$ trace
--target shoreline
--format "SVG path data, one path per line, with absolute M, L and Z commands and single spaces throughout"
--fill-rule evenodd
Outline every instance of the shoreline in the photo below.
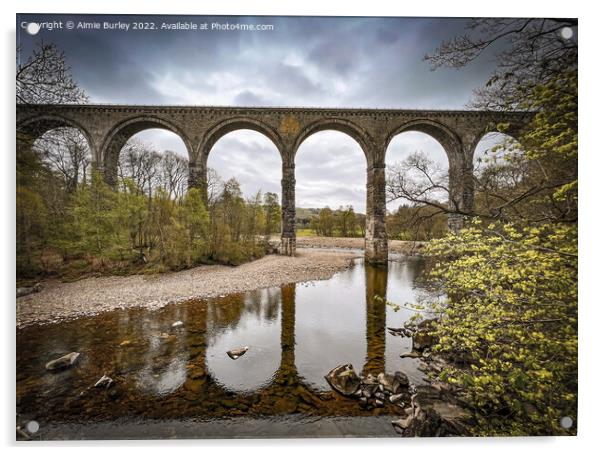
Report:
M 171 304 L 188 300 L 214 298 L 222 295 L 300 282 L 329 279 L 336 273 L 352 266 L 354 260 L 364 256 L 355 252 L 318 250 L 319 247 L 307 248 L 300 247 L 295 257 L 272 255 L 235 267 L 220 265 L 203 265 L 182 271 L 150 275 L 115 276 L 86 278 L 68 283 L 55 280 L 46 281 L 41 291 L 16 299 L 16 325 L 18 329 L 33 325 L 50 324 L 115 310 L 140 307 L 152 310 Z
M 306 236 L 296 238 L 296 247 L 302 249 L 327 249 L 350 250 L 364 250 L 366 240 L 362 237 L 328 237 Z M 412 241 L 388 240 L 388 246 L 389 254 L 409 256 L 420 256 L 424 247 L 427 243 L 423 241 Z

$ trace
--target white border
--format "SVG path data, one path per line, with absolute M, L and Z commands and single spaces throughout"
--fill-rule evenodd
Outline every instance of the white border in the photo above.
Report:
M 14 451 L 15 368 L 14 253 L 15 244 L 14 211 L 14 120 L 15 13 L 20 12 L 138 14 L 303 15 L 388 16 L 512 16 L 579 17 L 579 39 L 580 128 L 579 135 L 581 154 L 579 167 L 581 226 L 580 230 L 579 399 L 579 435 L 575 438 L 533 438 L 394 440 L 382 439 L 272 440 L 87 442 L 19 444 L 27 452 L 37 447 L 45 451 L 82 451 L 106 454 L 107 450 L 127 451 L 136 446 L 143 446 L 145 453 L 164 453 L 167 446 L 176 445 L 180 450 L 202 445 L 198 450 L 215 452 L 229 450 L 256 453 L 305 453 L 317 450 L 354 453 L 424 453 L 434 451 L 447 455 L 451 453 L 502 454 L 518 450 L 544 451 L 548 454 L 586 453 L 602 442 L 596 440 L 600 420 L 600 332 L 602 300 L 599 287 L 593 288 L 600 279 L 597 264 L 601 259 L 599 232 L 602 222 L 597 215 L 600 209 L 600 175 L 602 171 L 602 152 L 595 129 L 600 122 L 600 20 L 591 2 L 548 0 L 544 2 L 528 2 L 524 0 L 505 0 L 501 2 L 467 1 L 394 2 L 390 0 L 346 1 L 304 0 L 295 2 L 283 0 L 256 1 L 234 0 L 221 1 L 151 0 L 143 1 L 105 0 L 101 2 L 30 0 L 22 0 L 10 6 L 3 2 L 1 7 L 3 66 L 1 91 L 3 116 L 2 129 L 4 146 L 0 155 L 2 198 L 4 257 L 2 263 L 2 300 L 5 354 L 3 358 L 1 427 L 5 444 Z

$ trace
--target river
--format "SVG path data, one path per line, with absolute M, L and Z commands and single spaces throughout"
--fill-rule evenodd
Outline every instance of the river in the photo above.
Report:
M 397 413 L 395 406 L 376 408 L 359 406 L 357 401 L 345 398 L 332 391 L 324 377 L 334 366 L 350 362 L 357 372 L 371 373 L 403 371 L 414 384 L 421 384 L 424 378 L 417 359 L 400 358 L 400 354 L 411 349 L 411 339 L 392 336 L 385 327 L 400 327 L 413 313 L 408 309 L 397 310 L 376 295 L 397 303 L 414 303 L 424 294 L 417 280 L 424 268 L 424 261 L 415 257 L 389 261 L 388 268 L 368 266 L 360 259 L 350 268 L 326 280 L 295 284 L 169 305 L 154 311 L 138 308 L 114 311 L 55 324 L 29 326 L 17 331 L 17 423 L 23 426 L 34 420 L 40 425 L 33 439 L 108 439 L 349 436 L 396 436 L 390 422 Z M 44 363 L 72 351 L 81 352 L 79 362 L 73 367 L 58 373 L 44 371 Z M 104 373 L 116 382 L 107 390 L 92 387 Z M 227 350 L 248 345 L 247 353 L 235 361 L 226 355 Z M 171 327 L 176 320 L 184 323 L 179 327 Z

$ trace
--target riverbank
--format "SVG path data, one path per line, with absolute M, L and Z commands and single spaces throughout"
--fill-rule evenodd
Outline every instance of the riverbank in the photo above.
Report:
M 331 237 L 305 236 L 307 237 L 297 237 L 296 244 L 298 248 L 315 248 L 330 249 L 335 248 L 339 249 L 364 250 L 365 238 Z M 420 255 L 422 250 L 427 242 L 415 241 L 388 240 L 389 253 L 395 254 L 399 254 L 411 256 Z
M 168 304 L 186 300 L 216 297 L 221 295 L 281 285 L 287 283 L 328 279 L 338 272 L 351 266 L 353 259 L 361 256 L 354 252 L 317 251 L 309 249 L 299 248 L 295 257 L 272 255 L 235 267 L 208 265 L 178 272 L 149 275 L 115 276 L 83 279 L 77 282 L 65 283 L 58 281 L 45 282 L 41 291 L 17 299 L 17 328 L 29 325 L 51 323 L 118 309 L 137 307 L 156 309 Z

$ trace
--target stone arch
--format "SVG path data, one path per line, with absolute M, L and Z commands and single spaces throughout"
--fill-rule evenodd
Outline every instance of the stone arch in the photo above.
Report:
M 368 164 L 373 163 L 375 157 L 373 155 L 373 141 L 367 132 L 363 131 L 359 126 L 350 121 L 343 119 L 331 118 L 333 119 L 324 119 L 316 121 L 303 128 L 295 140 L 292 152 L 294 158 L 300 146 L 307 138 L 316 133 L 323 131 L 332 130 L 340 132 L 349 136 L 359 144 L 366 158 Z
M 41 115 L 28 118 L 22 121 L 17 124 L 17 142 L 22 141 L 28 144 L 32 144 L 37 139 L 49 131 L 58 128 L 74 128 L 83 134 L 91 150 L 93 159 L 97 158 L 95 154 L 95 145 L 88 130 L 79 123 L 71 119 L 58 115 Z
M 129 118 L 115 125 L 110 131 L 104 139 L 100 154 L 105 180 L 112 185 L 116 184 L 117 170 L 117 165 L 121 150 L 127 141 L 136 134 L 145 130 L 152 129 L 163 129 L 171 132 L 179 136 L 185 144 L 188 154 L 189 159 L 191 159 L 193 150 L 189 139 L 185 133 L 175 124 L 159 117 L 146 115 L 142 115 Z
M 435 121 L 427 119 L 416 119 L 411 121 L 404 123 L 397 127 L 387 136 L 384 149 L 386 154 L 390 143 L 394 137 L 405 132 L 413 131 L 427 134 L 441 144 L 446 154 L 451 165 L 457 154 L 462 152 L 462 143 L 459 137 L 455 132 L 445 125 Z
M 467 158 L 462 140 L 458 134 L 447 126 L 437 121 L 425 118 L 410 120 L 398 126 L 388 135 L 384 149 L 386 154 L 391 141 L 395 136 L 404 132 L 413 131 L 424 133 L 436 140 L 442 147 L 448 158 L 448 178 L 449 206 L 463 210 L 470 210 L 474 201 L 474 187 L 472 161 Z M 458 230 L 463 223 L 462 218 L 451 213 L 448 217 L 448 228 L 454 231 Z
M 264 122 L 246 117 L 237 117 L 224 120 L 211 127 L 207 132 L 198 148 L 195 152 L 196 157 L 206 163 L 210 153 L 216 142 L 224 136 L 232 132 L 239 130 L 251 130 L 259 133 L 265 136 L 275 145 L 282 157 L 284 149 L 283 141 L 277 131 Z

